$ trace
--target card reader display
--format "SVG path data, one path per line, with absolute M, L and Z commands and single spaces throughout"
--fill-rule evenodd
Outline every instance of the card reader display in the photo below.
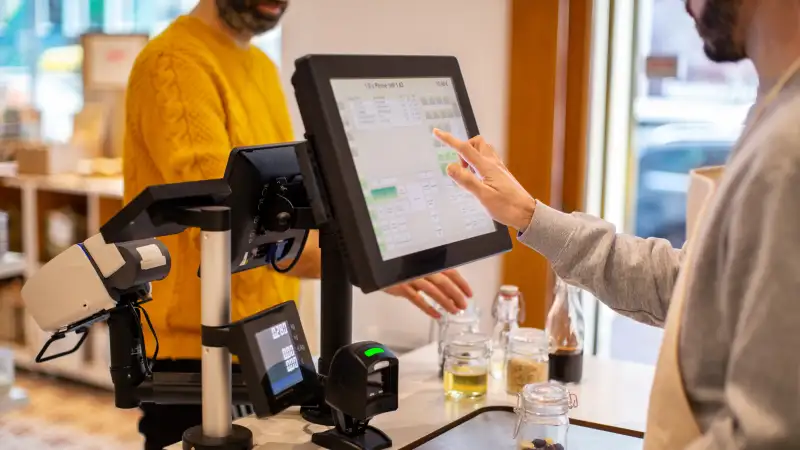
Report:
M 447 164 L 460 161 L 457 153 L 436 139 L 431 132 L 435 127 L 449 132 L 461 139 L 468 139 L 466 128 L 451 77 L 420 77 L 418 78 L 334 79 L 330 81 L 366 202 L 382 259 L 384 261 L 497 231 L 495 224 L 480 203 L 470 194 L 457 186 L 446 173 Z
M 289 332 L 289 325 L 286 320 L 269 328 L 259 332 L 255 335 L 268 375 L 272 389 L 273 395 L 277 395 L 289 388 L 301 382 L 303 378 L 299 365 L 295 347 Z

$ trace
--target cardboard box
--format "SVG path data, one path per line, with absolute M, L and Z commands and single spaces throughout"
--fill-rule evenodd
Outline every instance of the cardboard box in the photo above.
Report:
M 103 102 L 86 102 L 83 108 L 74 118 L 73 133 L 70 144 L 75 150 L 79 152 L 79 156 L 85 158 L 96 158 L 104 155 L 109 137 L 109 116 L 111 109 L 110 105 Z
M 48 175 L 66 173 L 72 173 L 76 171 L 78 163 L 77 153 L 73 147 L 66 145 L 62 145 L 46 146 L 42 144 L 21 149 L 17 153 L 17 172 L 21 175 Z

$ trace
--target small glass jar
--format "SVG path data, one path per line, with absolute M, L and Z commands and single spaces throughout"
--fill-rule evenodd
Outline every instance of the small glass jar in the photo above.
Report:
M 444 390 L 447 397 L 455 399 L 479 398 L 485 396 L 488 386 L 489 367 L 491 355 L 491 339 L 487 335 L 472 333 L 457 336 L 447 343 L 445 347 L 444 378 Z
M 542 330 L 531 328 L 520 328 L 511 332 L 509 336 L 508 349 L 506 353 L 506 390 L 509 395 L 518 395 L 526 385 L 548 381 L 549 372 L 548 341 L 546 333 Z
M 472 334 L 479 333 L 480 327 L 480 317 L 477 308 L 472 307 L 455 314 L 443 314 L 439 322 L 438 350 L 439 356 L 439 377 L 443 376 L 445 353 L 445 346 L 447 342 L 451 341 L 456 337 L 465 334 Z
M 518 402 L 515 411 L 518 417 L 514 433 L 518 450 L 546 449 L 551 450 L 567 450 L 567 433 L 569 425 L 568 413 L 570 409 L 577 407 L 577 397 L 573 394 L 561 383 L 546 382 L 527 385 L 518 396 Z
M 519 322 L 523 320 L 525 315 L 524 303 L 521 292 L 517 286 L 509 285 L 502 285 L 495 299 L 492 309 L 492 316 L 494 323 L 492 338 L 493 342 L 493 351 L 491 367 L 491 373 L 493 378 L 501 380 L 505 373 L 506 354 L 508 346 L 508 339 L 510 334 L 519 327 Z
M 0 402 L 8 396 L 13 386 L 15 379 L 15 375 L 14 360 L 12 351 L 8 349 L 0 347 Z
M 546 320 L 546 329 L 549 339 L 550 354 L 549 379 L 555 381 L 566 383 L 577 383 L 581 381 L 582 375 L 584 335 L 585 330 L 580 289 L 567 283 L 562 278 L 557 278 L 554 293 L 554 299 Z

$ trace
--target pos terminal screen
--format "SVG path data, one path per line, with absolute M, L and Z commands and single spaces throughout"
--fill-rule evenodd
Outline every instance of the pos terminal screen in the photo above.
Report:
M 293 341 L 289 332 L 288 322 L 284 321 L 255 334 L 256 339 L 266 368 L 272 389 L 273 395 L 277 395 L 289 388 L 303 381 L 303 377 L 299 365 Z
M 385 261 L 496 231 L 495 224 L 482 206 L 472 195 L 458 187 L 446 173 L 447 164 L 460 161 L 458 154 L 435 138 L 432 132 L 434 128 L 446 131 L 463 140 L 469 138 L 451 78 L 421 77 L 422 78 L 331 79 L 331 85 L 343 124 L 382 259 Z

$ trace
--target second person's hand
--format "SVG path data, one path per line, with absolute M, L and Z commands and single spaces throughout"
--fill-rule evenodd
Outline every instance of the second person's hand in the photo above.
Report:
M 446 311 L 450 313 L 455 313 L 467 307 L 467 299 L 472 297 L 473 293 L 467 281 L 455 270 L 447 270 L 431 275 L 385 289 L 384 292 L 399 297 L 405 298 L 421 309 L 424 313 L 435 319 L 439 319 L 441 315 L 425 299 L 422 294 L 425 294 L 436 302 Z
M 530 223 L 535 209 L 535 200 L 520 184 L 504 165 L 492 146 L 479 136 L 473 138 L 468 141 L 463 141 L 446 132 L 437 129 L 433 131 L 437 138 L 458 152 L 464 164 L 452 163 L 447 168 L 448 175 L 460 186 L 475 196 L 487 210 L 494 220 L 520 231 L 524 231 Z

